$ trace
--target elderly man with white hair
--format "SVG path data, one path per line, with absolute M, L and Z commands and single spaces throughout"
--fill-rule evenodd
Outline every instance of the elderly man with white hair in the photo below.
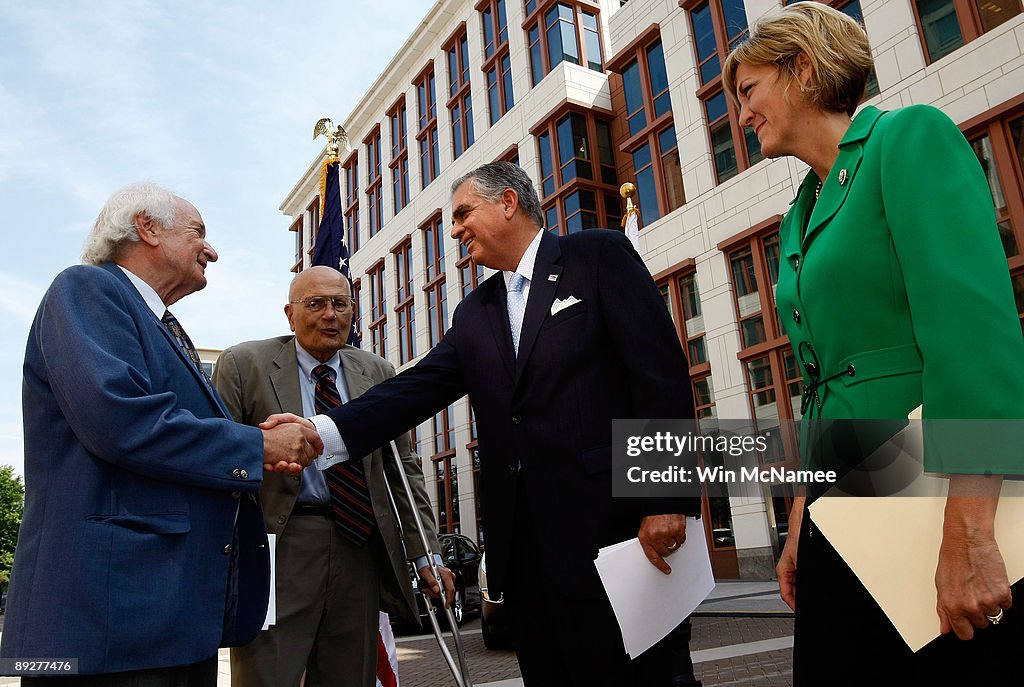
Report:
M 104 686 L 215 687 L 218 646 L 245 644 L 259 632 L 266 613 L 269 584 L 267 538 L 257 495 L 264 467 L 295 473 L 322 449 L 318 435 L 302 423 L 265 430 L 234 423 L 203 370 L 191 341 L 168 307 L 206 285 L 205 268 L 217 259 L 198 210 L 188 202 L 152 184 L 136 184 L 116 192 L 102 209 L 83 249 L 83 263 L 60 273 L 42 300 L 27 343 L 23 384 L 26 502 L 13 569 L 0 657 L 21 673 L 38 660 L 49 672 L 23 679 L 23 684 Z

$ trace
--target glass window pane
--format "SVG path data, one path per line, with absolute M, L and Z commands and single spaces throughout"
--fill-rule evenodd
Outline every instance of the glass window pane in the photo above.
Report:
M 748 157 L 751 166 L 764 159 L 759 140 L 753 130 L 749 128 L 744 128 L 744 134 Z
M 490 57 L 494 52 L 494 32 L 492 18 L 492 14 L 489 7 L 482 11 L 481 15 L 482 19 L 482 25 L 485 48 L 485 57 Z
M 695 274 L 691 273 L 679 279 L 685 322 L 685 328 L 688 335 L 692 337 L 705 332 L 705 327 L 703 321 L 701 304 Z
M 563 59 L 577 65 L 580 64 L 580 57 L 576 39 L 576 24 L 570 20 L 560 20 L 559 24 L 559 28 L 561 40 L 561 50 Z
M 646 119 L 644 115 L 644 106 L 641 82 L 640 67 L 638 61 L 633 61 L 622 73 L 625 100 L 628 113 L 634 115 L 629 118 L 631 136 L 644 128 L 646 124 Z
M 586 56 L 589 68 L 599 72 L 603 70 L 603 53 L 599 34 L 596 27 L 596 18 L 584 12 L 584 23 L 586 26 L 588 17 L 593 19 L 594 28 L 585 28 L 584 31 Z
M 727 32 L 727 41 L 731 47 L 736 38 L 746 31 L 748 25 L 743 0 L 723 0 L 721 1 Z
M 504 85 L 505 111 L 514 106 L 514 97 L 512 75 L 510 61 L 510 55 L 506 54 L 501 59 L 501 65 Z
M 650 73 L 650 83 L 652 90 L 652 94 L 657 95 L 668 88 L 668 80 L 664 60 L 663 47 L 660 40 L 647 48 L 647 60 Z
M 545 210 L 545 216 L 546 228 L 558 234 L 559 226 L 557 208 L 553 206 Z
M 925 42 L 931 61 L 935 61 L 962 46 L 964 42 L 954 5 L 953 0 L 915 0 L 917 5 L 924 34 Z
M 530 46 L 531 74 L 532 84 L 537 85 L 545 75 L 543 69 L 543 59 L 539 35 L 539 28 L 536 24 L 528 30 L 528 39 Z
M 656 98 L 654 102 L 655 116 L 658 117 L 671 110 L 671 102 L 670 93 L 666 90 L 663 94 Z
M 711 142 L 717 177 L 717 181 L 721 183 L 738 173 L 738 166 L 734 142 L 728 120 L 727 120 L 711 128 Z
M 639 170 L 648 166 L 651 164 L 651 154 L 649 144 L 645 144 L 637 148 L 633 153 L 634 170 Z
M 983 31 L 986 32 L 998 26 L 1007 21 L 1021 12 L 1021 4 L 1020 0 L 974 0 L 982 23 Z
M 727 114 L 727 106 L 726 97 L 723 91 L 710 98 L 705 103 L 705 107 L 707 116 L 707 120 L 709 124 L 714 122 Z
M 701 364 L 707 361 L 707 357 L 705 343 L 705 337 L 701 336 L 688 342 L 688 353 L 689 363 L 691 366 Z
M 705 3 L 691 13 L 698 59 L 702 61 L 716 52 L 716 42 L 710 7 L 709 3 Z
M 636 184 L 638 196 L 638 200 L 642 223 L 645 226 L 659 219 L 661 215 L 657 199 L 657 191 L 653 167 L 649 166 L 636 173 Z
M 1019 249 L 1010 222 L 1007 204 L 991 144 L 989 136 L 985 135 L 975 140 L 971 144 L 980 162 L 988 181 L 1004 250 L 1007 257 L 1019 254 Z M 1020 129 L 1023 118 L 1011 124 L 1011 137 L 1015 138 L 1016 148 L 1020 152 Z M 1017 131 L 1012 131 L 1016 123 Z
M 744 347 L 747 347 L 762 343 L 766 340 L 766 335 L 762 315 L 758 315 L 742 321 L 741 326 L 742 342 Z

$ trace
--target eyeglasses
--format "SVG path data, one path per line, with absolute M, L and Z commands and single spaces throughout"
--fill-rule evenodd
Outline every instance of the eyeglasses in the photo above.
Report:
M 301 300 L 291 301 L 292 304 L 302 303 L 308 312 L 320 312 L 324 310 L 329 302 L 337 313 L 344 313 L 353 309 L 354 301 L 350 297 L 344 296 L 312 296 Z

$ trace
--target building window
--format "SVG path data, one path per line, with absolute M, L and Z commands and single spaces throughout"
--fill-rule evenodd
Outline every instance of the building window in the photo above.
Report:
M 965 123 L 962 127 L 976 154 L 987 177 L 995 211 L 998 230 L 1008 262 L 1019 315 L 1024 327 L 1024 256 L 1021 251 L 1024 246 L 1024 94 L 1018 96 Z
M 446 48 L 449 78 L 448 107 L 450 116 L 453 152 L 453 158 L 458 158 L 475 140 L 470 79 L 469 55 L 467 34 L 464 25 Z
M 481 492 L 479 481 L 480 463 L 481 459 L 478 444 L 477 428 L 472 405 L 467 399 L 467 407 L 470 424 L 470 441 L 466 444 L 466 448 L 471 458 L 474 498 L 474 507 L 477 532 L 477 541 L 479 545 L 483 546 L 485 542 L 484 530 L 482 521 Z
M 863 13 L 860 0 L 818 0 L 822 3 L 839 10 L 848 15 L 864 27 Z M 861 100 L 867 99 L 879 94 L 880 91 L 875 70 L 872 69 L 865 86 L 865 91 Z M 799 0 L 785 0 L 784 4 L 789 5 Z
M 468 252 L 465 245 L 460 242 L 458 245 L 458 251 L 459 257 L 456 263 L 459 275 L 461 299 L 463 299 L 474 289 L 475 289 L 484 278 L 484 268 L 473 261 Z
M 525 24 L 530 58 L 532 82 L 534 86 L 555 67 L 563 61 L 585 66 L 599 72 L 603 71 L 603 55 L 600 38 L 599 23 L 599 7 L 588 2 L 577 0 L 573 2 L 526 2 L 527 17 Z
M 384 262 L 382 258 L 367 271 L 370 289 L 370 306 L 371 314 L 370 319 L 371 351 L 386 359 L 388 346 L 387 337 L 387 318 L 384 273 Z
M 685 202 L 680 157 L 669 94 L 662 43 L 656 29 L 649 36 L 645 36 L 610 61 L 609 69 L 620 72 L 622 77 L 628 138 L 621 148 L 632 156 L 635 182 L 643 224 L 647 225 L 681 206 Z
M 938 60 L 1022 12 L 1022 0 L 916 0 L 912 3 L 926 58 L 929 64 Z
M 362 339 L 362 325 L 360 301 L 361 289 L 361 279 L 354 279 L 351 283 L 351 291 L 354 304 L 353 307 L 352 330 L 355 334 L 356 345 L 359 346 Z
M 565 234 L 599 226 L 619 227 L 621 211 L 609 121 L 596 117 L 593 111 L 564 110 L 531 130 L 537 138 L 542 175 L 542 201 L 546 229 Z
M 307 208 L 305 212 L 309 213 L 310 224 L 308 247 L 306 252 L 311 256 L 314 252 L 320 225 L 320 198 L 318 194 Z
M 739 113 L 735 105 L 722 90 L 721 66 L 730 50 L 747 36 L 747 20 L 743 2 L 738 0 L 680 0 L 680 6 L 688 10 L 701 85 L 696 94 L 703 103 L 709 142 L 717 183 L 724 182 L 762 159 L 759 141 L 752 130 L 744 131 L 739 122 Z
M 718 245 L 728 259 L 740 336 L 741 349 L 738 356 L 746 376 L 748 399 L 757 432 L 774 430 L 765 457 L 768 462 L 797 462 L 796 439 L 789 424 L 782 426 L 780 420 L 800 420 L 801 373 L 788 339 L 781 327 L 776 310 L 775 289 L 778 279 L 780 254 L 778 232 L 781 216 L 775 216 L 741 234 Z
M 436 89 L 434 69 L 432 62 L 413 83 L 417 89 L 418 125 L 417 139 L 419 147 L 421 182 L 421 188 L 425 189 L 437 176 L 440 170 L 437 115 L 436 110 Z
M 480 10 L 484 41 L 484 61 L 482 66 L 487 86 L 489 120 L 491 125 L 495 124 L 514 104 L 511 66 L 505 0 L 488 0 Z
M 408 236 L 392 249 L 394 258 L 396 281 L 396 304 L 395 308 L 399 343 L 399 364 L 403 364 L 415 357 L 415 329 L 414 288 L 412 266 L 412 248 L 411 237 Z
M 354 254 L 360 247 L 359 218 L 359 175 L 357 154 L 353 153 L 344 164 L 345 182 L 345 208 L 344 212 L 347 244 L 349 248 L 350 254 Z
M 383 226 L 382 186 L 381 163 L 381 133 L 378 125 L 364 141 L 366 148 L 366 154 L 367 178 L 366 182 L 368 235 L 371 239 Z
M 301 271 L 303 264 L 304 240 L 304 215 L 299 215 L 289 228 L 290 231 L 295 233 L 295 263 L 291 269 L 291 272 L 297 273 Z
M 407 141 L 407 113 L 404 95 L 388 113 L 391 136 L 391 161 L 390 165 L 391 172 L 394 214 L 397 215 L 410 201 L 409 183 L 409 167 Z
M 442 533 L 456 533 L 460 531 L 459 495 L 458 486 L 458 473 L 455 448 L 454 406 L 450 405 L 432 418 L 433 442 L 431 459 L 434 469 L 438 514 L 438 531 Z
M 427 299 L 428 325 L 429 342 L 431 347 L 439 343 L 447 327 L 448 319 L 448 308 L 446 290 L 444 227 L 441 212 L 438 212 L 422 226 L 424 241 L 425 285 L 423 289 Z
M 716 403 L 713 392 L 713 382 L 706 347 L 706 329 L 704 324 L 700 297 L 696 281 L 695 263 L 691 258 L 658 277 L 656 282 L 675 325 L 680 340 L 686 350 L 693 394 L 695 416 L 698 421 L 717 419 Z M 710 542 L 714 549 L 727 549 L 736 547 L 730 503 L 727 496 L 710 496 L 704 491 L 704 514 L 710 524 Z M 701 452 L 700 461 L 703 466 L 725 465 L 723 455 L 712 452 Z

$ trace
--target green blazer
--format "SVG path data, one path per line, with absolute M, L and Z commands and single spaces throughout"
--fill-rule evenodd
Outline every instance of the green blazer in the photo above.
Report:
M 1005 256 L 996 226 L 991 193 L 976 155 L 955 124 L 939 110 L 929 106 L 913 106 L 888 113 L 869 106 L 857 115 L 841 142 L 839 155 L 815 200 L 819 177 L 810 170 L 780 228 L 780 261 L 776 300 L 780 317 L 803 371 L 805 384 L 816 375 L 823 382 L 805 405 L 805 419 L 901 419 L 922 403 L 925 419 L 972 418 L 1024 418 L 1024 343 Z M 926 469 L 949 473 L 1023 473 L 1021 450 L 986 456 L 967 450 L 941 450 L 926 439 Z M 817 464 L 813 449 L 804 451 L 804 464 Z M 1007 431 L 1016 423 L 1000 423 Z

